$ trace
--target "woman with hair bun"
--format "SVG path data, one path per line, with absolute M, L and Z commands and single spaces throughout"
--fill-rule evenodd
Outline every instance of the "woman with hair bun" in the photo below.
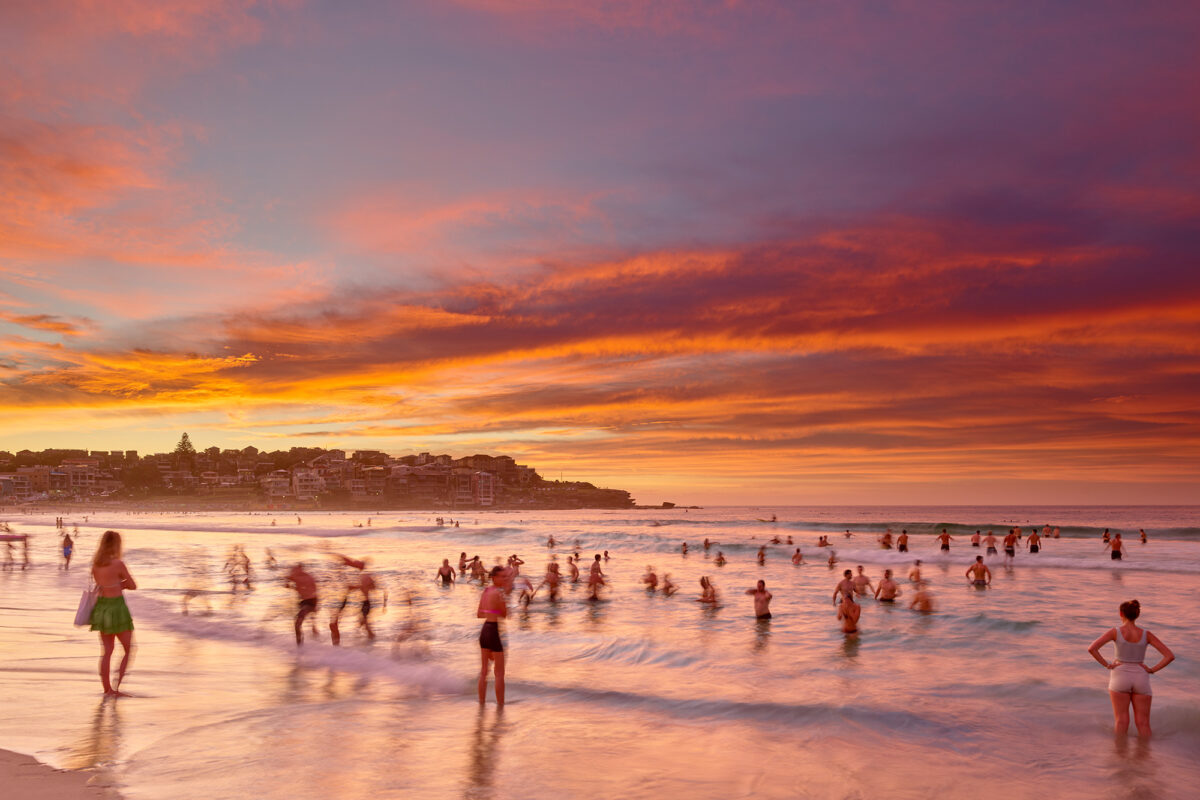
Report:
M 102 648 L 99 672 L 105 695 L 118 697 L 127 695 L 118 691 L 129 663 L 132 642 L 133 622 L 123 595 L 124 590 L 136 590 L 136 584 L 122 560 L 122 543 L 120 534 L 109 529 L 102 536 L 93 560 L 92 575 L 99 589 L 99 594 L 91 615 L 91 629 L 100 633 Z M 115 687 L 110 680 L 111 658 L 118 639 L 123 647 L 124 655 L 120 663 Z
M 1153 634 L 1144 628 L 1139 628 L 1135 623 L 1140 614 L 1140 603 L 1135 599 L 1121 604 L 1119 608 L 1122 625 L 1107 631 L 1090 645 L 1089 652 L 1096 661 L 1110 670 L 1109 690 L 1115 718 L 1115 734 L 1126 734 L 1129 724 L 1129 705 L 1133 705 L 1134 719 L 1139 735 L 1148 737 L 1152 734 L 1149 721 L 1152 695 L 1149 675 L 1159 671 L 1174 660 L 1174 653 Z M 1147 646 L 1152 646 L 1162 654 L 1163 659 L 1151 668 L 1144 663 Z M 1117 660 L 1109 662 L 1099 652 L 1101 647 L 1111 641 L 1115 643 Z

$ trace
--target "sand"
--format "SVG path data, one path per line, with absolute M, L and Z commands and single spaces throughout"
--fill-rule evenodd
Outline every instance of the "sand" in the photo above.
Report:
M 0 786 L 4 787 L 4 796 L 24 800 L 110 800 L 118 795 L 98 787 L 89 785 L 88 781 L 92 776 L 91 772 L 57 770 L 41 763 L 30 757 L 8 751 L 0 750 Z

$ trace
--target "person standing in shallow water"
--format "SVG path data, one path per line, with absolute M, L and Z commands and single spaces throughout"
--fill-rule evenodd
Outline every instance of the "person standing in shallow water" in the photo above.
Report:
M 1088 652 L 1096 661 L 1110 670 L 1109 691 L 1114 713 L 1114 733 L 1121 735 L 1127 733 L 1129 722 L 1129 705 L 1133 706 L 1135 723 L 1140 736 L 1150 737 L 1151 729 L 1149 720 L 1152 698 L 1149 675 L 1162 669 L 1174 660 L 1174 654 L 1156 635 L 1134 624 L 1140 615 L 1140 604 L 1136 599 L 1120 604 L 1119 609 L 1121 625 L 1104 633 L 1089 646 Z M 1164 656 L 1154 668 L 1146 666 L 1144 659 L 1147 646 L 1152 646 Z M 1109 663 L 1098 651 L 1109 641 L 1115 642 L 1117 660 Z
M 761 620 L 771 619 L 772 615 L 769 609 L 769 604 L 773 596 L 766 588 L 764 580 L 758 580 L 757 585 L 755 589 L 746 590 L 745 594 L 753 596 L 756 619 Z
M 477 686 L 479 703 L 484 705 L 486 698 L 488 667 L 491 662 L 495 680 L 494 689 L 497 705 L 503 705 L 505 701 L 505 654 L 499 626 L 499 620 L 507 617 L 507 608 L 505 591 L 508 574 L 504 567 L 496 566 L 490 571 L 492 585 L 484 589 L 477 610 L 477 618 L 485 619 L 479 637 L 481 652 L 481 668 Z
M 133 625 L 132 618 L 123 596 L 123 590 L 136 590 L 137 586 L 122 559 L 122 541 L 119 533 L 109 530 L 103 534 L 93 559 L 92 574 L 100 592 L 90 618 L 91 630 L 99 631 L 102 647 L 99 674 L 105 695 L 118 697 L 127 695 L 119 690 L 131 656 Z M 117 640 L 121 643 L 124 653 L 119 666 L 116 683 L 110 681 L 111 669 L 111 660 Z

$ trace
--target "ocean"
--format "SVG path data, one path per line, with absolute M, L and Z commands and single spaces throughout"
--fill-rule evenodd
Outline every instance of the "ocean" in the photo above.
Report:
M 71 571 L 58 569 L 56 513 L 6 515 L 15 532 L 32 534 L 31 569 L 0 572 L 0 747 L 29 754 L 59 768 L 87 769 L 125 798 L 223 798 L 622 797 L 929 797 L 963 792 L 1005 798 L 1186 797 L 1200 779 L 1200 671 L 1194 658 L 1200 627 L 1200 507 L 768 507 L 555 511 L 458 511 L 459 527 L 437 526 L 428 512 L 171 513 L 71 512 L 65 526 L 81 531 Z M 526 610 L 511 599 L 506 629 L 508 705 L 477 704 L 479 587 L 465 582 L 445 589 L 433 579 L 442 559 L 478 554 L 486 565 L 516 553 L 536 586 L 551 557 L 562 563 L 576 545 L 586 564 L 606 549 L 608 585 L 600 602 L 588 602 L 584 584 L 566 585 L 558 604 L 539 593 Z M 1088 643 L 1118 622 L 1117 605 L 1133 597 L 1142 601 L 1142 622 L 1176 652 L 1177 660 L 1154 677 L 1153 739 L 1114 739 L 1106 671 L 1087 655 Z M 136 653 L 120 700 L 103 699 L 96 673 L 97 635 L 71 623 L 100 532 L 120 530 L 138 590 L 126 593 L 136 624 Z M 859 637 L 841 634 L 831 597 L 842 568 L 861 566 L 874 581 L 890 567 L 900 584 L 917 558 L 936 602 L 930 615 L 864 600 Z M 329 644 L 328 614 L 350 569 L 337 566 L 336 553 L 364 559 L 380 584 L 373 642 L 344 619 L 342 647 Z M 989 557 L 994 584 L 984 591 L 967 584 L 971 532 L 1047 525 L 1062 531 L 1034 556 L 1021 547 L 1012 566 Z M 283 584 L 285 569 L 302 559 L 321 580 L 320 635 L 297 648 L 291 631 L 297 598 Z M 254 590 L 231 590 L 222 566 L 237 543 L 254 562 Z M 757 621 L 747 591 L 761 578 L 773 594 L 771 621 Z M 640 579 L 650 564 L 681 587 L 673 598 L 646 591 Z M 882 550 L 875 538 L 888 527 L 911 534 L 910 553 Z M 1114 563 L 1099 539 L 1104 527 L 1124 533 L 1128 556 Z M 721 594 L 717 609 L 697 604 L 700 576 L 709 576 Z M 938 551 L 932 535 L 944 527 L 957 538 L 948 554 Z M 280 561 L 277 570 L 264 565 L 268 547 Z M 807 563 L 790 563 L 796 545 Z M 754 555 L 766 543 L 766 564 Z

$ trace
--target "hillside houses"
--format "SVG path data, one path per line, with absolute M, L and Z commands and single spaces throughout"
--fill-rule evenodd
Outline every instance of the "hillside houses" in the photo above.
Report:
M 239 498 L 269 507 L 337 507 L 367 504 L 376 506 L 424 508 L 557 507 L 627 507 L 634 504 L 628 492 L 597 488 L 587 483 L 545 482 L 533 468 L 516 463 L 511 456 L 478 454 L 458 458 L 429 452 L 395 457 L 373 450 L 353 451 L 298 448 L 268 453 L 249 447 L 238 451 L 213 448 L 202 451 L 160 453 L 139 457 L 136 451 L 84 451 L 0 452 L 0 502 L 107 497 L 134 499 L 165 495 L 194 495 Z

